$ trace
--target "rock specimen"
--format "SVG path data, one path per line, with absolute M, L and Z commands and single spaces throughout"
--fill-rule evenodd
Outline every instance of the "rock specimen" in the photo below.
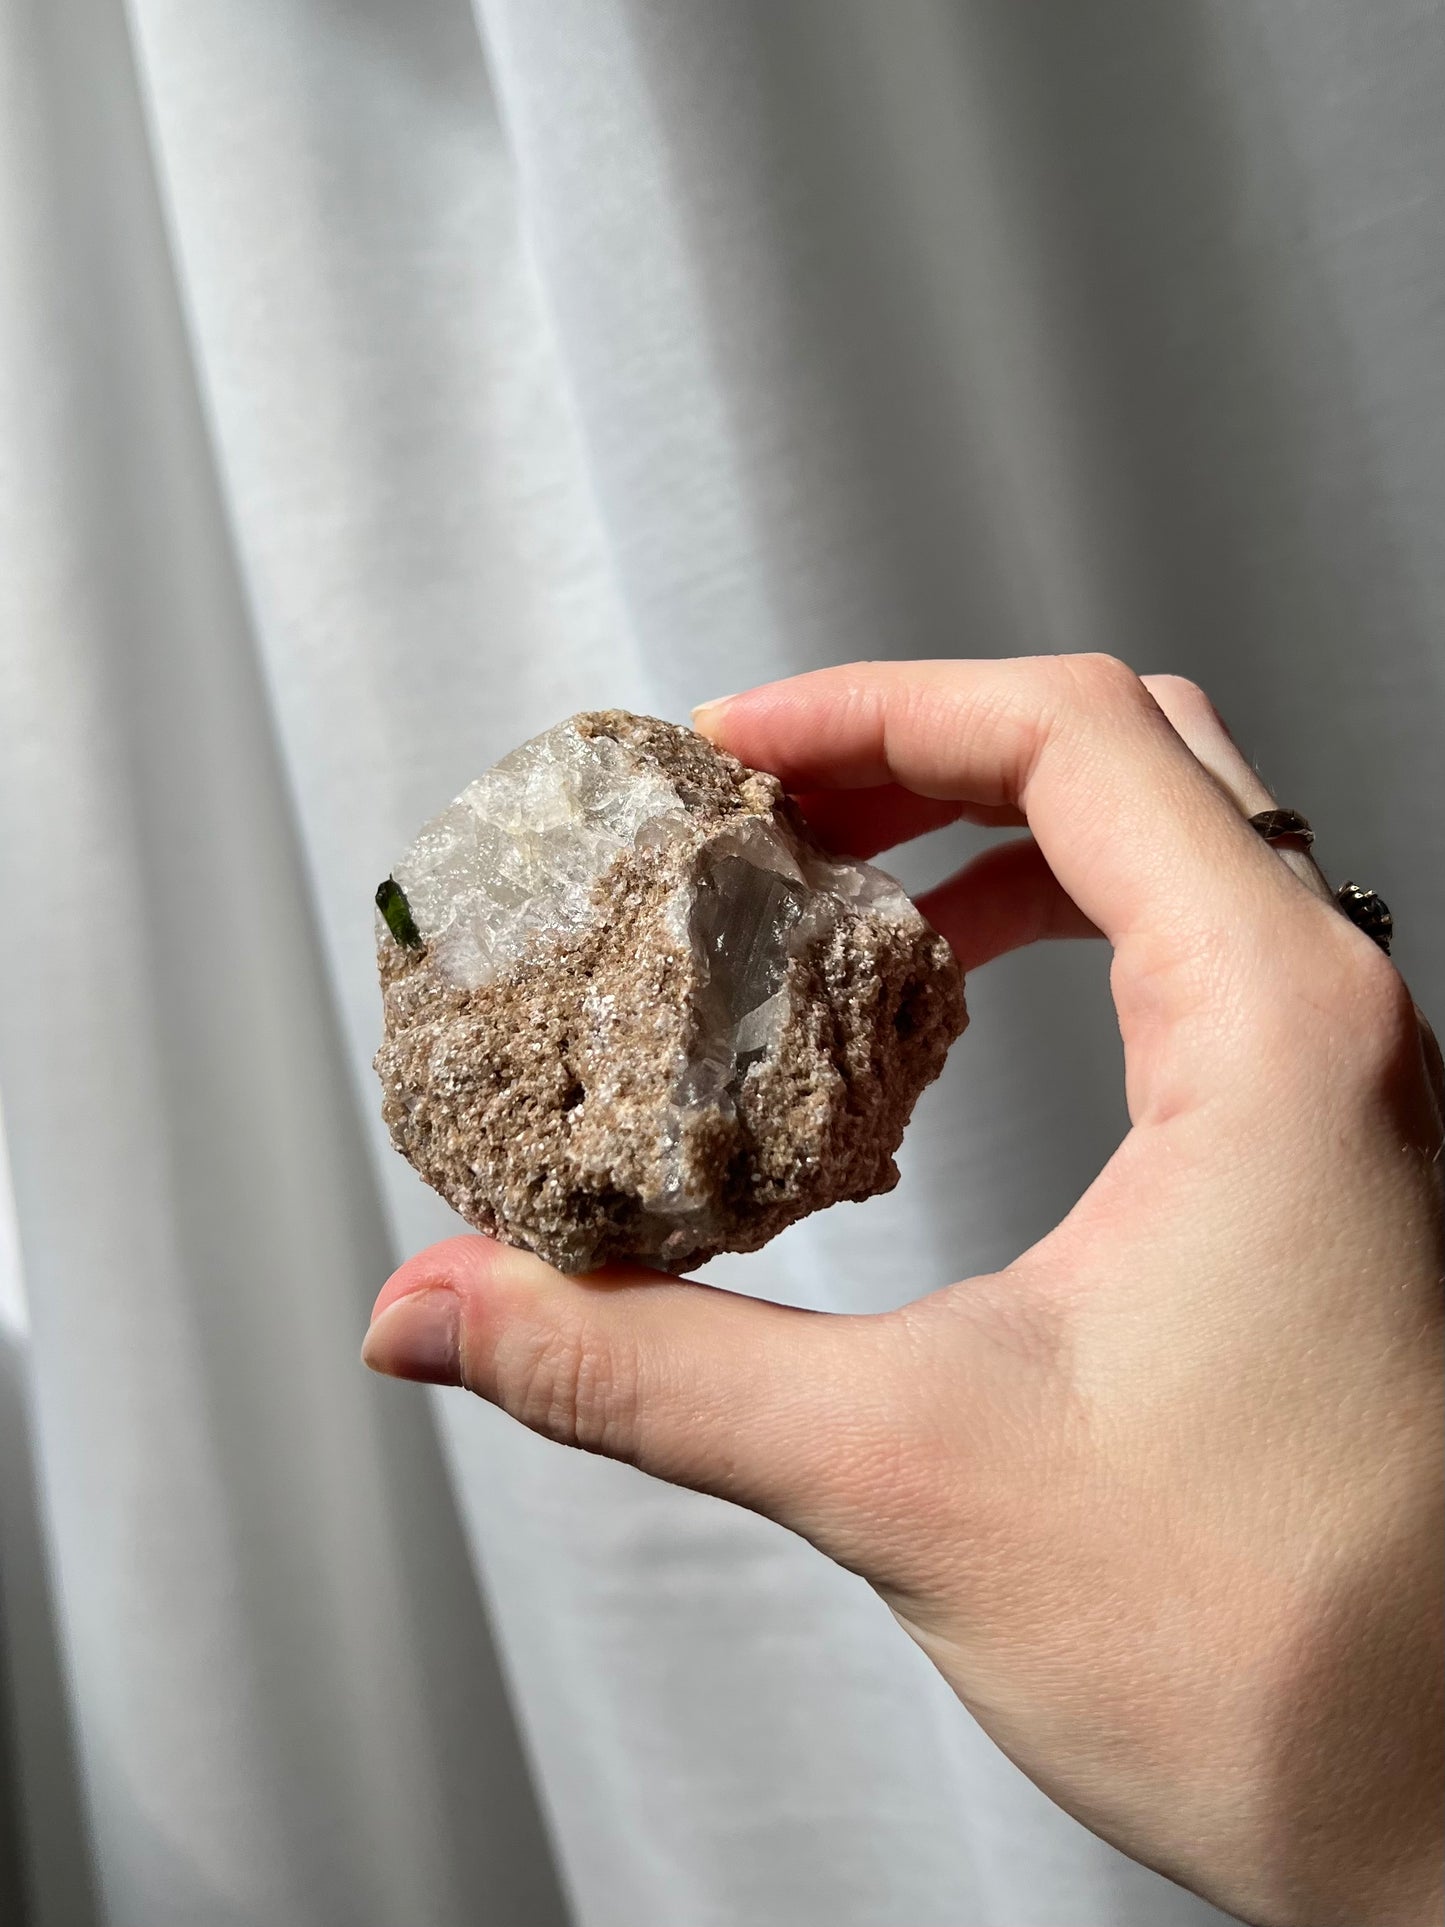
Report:
M 886 874 L 818 849 L 775 778 L 748 769 L 692 732 L 662 721 L 614 711 L 576 715 L 510 753 L 427 826 L 376 895 L 386 1034 L 376 1060 L 391 1138 L 418 1171 L 471 1224 L 574 1273 L 625 1258 L 683 1272 L 724 1250 L 752 1250 L 813 1209 L 890 1189 L 898 1179 L 893 1157 L 914 1104 L 966 1022 L 960 970 L 949 948 Z

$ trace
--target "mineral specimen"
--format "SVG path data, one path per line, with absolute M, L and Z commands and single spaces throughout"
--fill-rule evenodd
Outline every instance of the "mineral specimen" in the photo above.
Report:
M 753 1250 L 809 1211 L 892 1188 L 898 1175 L 893 1157 L 914 1104 L 966 1022 L 960 970 L 947 945 L 885 873 L 820 850 L 775 777 L 748 769 L 685 728 L 616 710 L 574 716 L 510 753 L 429 824 L 376 894 L 385 1030 L 376 1065 L 384 1086 L 383 1114 L 396 1146 L 469 1223 L 575 1273 L 622 1259 L 685 1272 L 723 1250 Z

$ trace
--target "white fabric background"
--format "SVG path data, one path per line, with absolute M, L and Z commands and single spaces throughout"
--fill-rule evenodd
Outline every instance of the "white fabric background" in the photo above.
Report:
M 1390 0 L 496 0 L 310 0 L 0 0 L 0 1071 L 16 1232 L 0 1249 L 0 1917 L 35 1927 L 548 1927 L 1197 1927 L 1220 1916 L 1094 1841 L 1002 1761 L 862 1586 L 762 1522 L 522 1435 L 480 1404 L 369 1380 L 354 1360 L 367 1306 L 394 1259 L 450 1222 L 384 1143 L 375 1115 L 371 889 L 419 822 L 499 752 L 577 706 L 622 703 L 669 714 L 765 675 L 849 657 L 1104 648 L 1203 679 L 1282 797 L 1314 816 L 1326 864 L 1385 891 L 1417 996 L 1445 1010 L 1441 789 L 1445 52 L 1440 5 Z M 842 1309 L 888 1305 L 1014 1254 L 1073 1200 L 1122 1129 L 1105 956 L 1061 946 L 992 965 L 972 986 L 973 1027 L 912 1127 L 898 1192 L 810 1223 L 715 1275 L 743 1290 Z M 911 884 L 939 874 L 967 845 L 950 833 L 907 855 Z

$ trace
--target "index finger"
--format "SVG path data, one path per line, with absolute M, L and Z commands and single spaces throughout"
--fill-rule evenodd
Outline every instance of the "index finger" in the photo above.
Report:
M 1148 966 L 1245 949 L 1273 972 L 1293 944 L 1317 942 L 1321 909 L 1249 826 L 1234 801 L 1188 749 L 1134 671 L 1108 656 L 1056 656 L 1001 660 L 865 663 L 813 672 L 705 706 L 695 714 L 695 727 L 743 761 L 775 772 L 790 789 L 856 788 L 893 782 L 926 797 L 1022 813 L 1056 877 L 1087 917 L 1136 964 L 1148 949 Z

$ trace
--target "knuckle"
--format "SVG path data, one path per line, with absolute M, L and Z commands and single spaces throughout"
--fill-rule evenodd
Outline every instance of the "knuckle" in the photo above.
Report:
M 1335 1043 L 1332 1053 L 1338 1070 L 1352 1085 L 1374 1085 L 1397 1076 L 1402 1066 L 1419 1058 L 1419 1019 L 1407 984 L 1385 954 L 1330 908 L 1320 906 L 1327 920 L 1303 987 L 1313 1022 L 1323 1014 Z
M 1413 1004 L 1402 977 L 1384 952 L 1330 905 L 1321 903 L 1320 912 L 1328 939 L 1319 948 L 1319 969 L 1333 1001 L 1351 1015 L 1369 1023 L 1395 1024 L 1413 1016 Z
M 1351 934 L 1347 942 L 1347 956 L 1341 960 L 1341 999 L 1361 1038 L 1369 1045 L 1394 1054 L 1402 1042 L 1415 1039 L 1418 1024 L 1414 1004 L 1403 978 L 1377 946 L 1362 936 Z
M 1202 687 L 1190 678 L 1171 673 L 1162 673 L 1141 678 L 1143 685 L 1168 716 L 1183 722 L 1203 725 L 1218 726 L 1220 720 L 1214 703 Z
M 1065 656 L 1058 659 L 1073 688 L 1075 695 L 1089 706 L 1137 707 L 1149 700 L 1142 681 L 1132 668 L 1121 659 L 1105 652 L 1088 652 Z
M 516 1331 L 497 1360 L 497 1392 L 504 1409 L 532 1430 L 561 1443 L 614 1457 L 629 1457 L 635 1435 L 637 1410 L 636 1375 L 619 1348 L 599 1343 L 581 1327 Z

